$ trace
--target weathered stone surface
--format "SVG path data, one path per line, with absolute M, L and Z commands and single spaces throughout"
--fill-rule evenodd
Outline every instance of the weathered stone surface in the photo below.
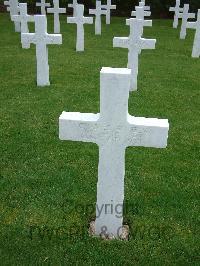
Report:
M 161 148 L 165 148 L 167 144 L 169 125 L 167 120 L 140 118 L 128 115 L 128 102 L 131 77 L 131 70 L 127 69 L 120 69 L 104 68 L 101 70 L 100 85 L 100 114 L 69 113 L 63 112 L 59 119 L 59 139 L 64 140 L 79 141 L 96 143 L 99 147 L 99 158 L 96 211 L 95 232 L 96 235 L 105 235 L 109 238 L 113 237 L 118 238 L 122 235 L 123 221 L 124 182 L 125 168 L 125 153 L 126 147 L 135 146 Z M 119 207 L 121 211 L 119 215 Z

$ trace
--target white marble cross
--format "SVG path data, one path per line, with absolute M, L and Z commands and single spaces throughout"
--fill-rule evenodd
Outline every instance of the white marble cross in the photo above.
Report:
M 40 0 L 40 3 L 37 3 L 36 1 L 36 6 L 41 8 L 41 13 L 42 15 L 46 15 L 46 7 L 50 7 L 51 6 L 50 3 L 46 3 L 46 0 Z
M 73 0 L 73 3 L 72 4 L 68 4 L 69 9 L 70 8 L 73 8 L 73 17 L 77 16 L 76 15 L 76 9 L 78 2 L 77 4 L 77 0 Z
M 102 8 L 101 1 L 96 1 L 96 9 L 89 9 L 89 14 L 91 14 L 95 15 L 95 34 L 97 35 L 101 35 L 101 15 L 105 15 L 107 14 L 107 10 L 102 10 Z
M 99 147 L 99 159 L 98 174 L 97 195 L 95 233 L 98 237 L 102 233 L 112 237 L 119 238 L 122 232 L 123 216 L 118 213 L 123 211 L 125 164 L 125 152 L 127 147 L 142 147 L 165 148 L 167 144 L 169 124 L 167 119 L 146 118 L 142 117 L 135 117 L 128 114 L 128 103 L 131 74 L 130 69 L 124 69 L 102 68 L 100 76 L 100 114 L 84 113 L 73 113 L 63 112 L 59 119 L 59 139 L 64 140 L 78 141 L 96 143 Z
M 7 6 L 7 11 L 11 12 L 10 13 L 10 17 L 12 18 L 12 16 L 20 14 L 19 13 L 19 7 L 18 0 L 7 0 L 9 1 L 4 1 L 4 5 Z M 20 27 L 20 22 L 16 21 L 14 21 L 15 28 L 15 32 L 20 32 L 21 28 Z
M 151 27 L 152 25 L 152 20 L 145 20 L 145 16 L 151 16 L 151 12 L 150 11 L 146 11 L 145 12 L 144 7 L 135 7 L 135 11 L 132 11 L 131 17 L 132 16 L 136 17 L 136 19 L 141 19 L 143 22 L 145 27 L 146 26 L 147 26 Z
M 84 5 L 80 5 L 78 4 L 76 8 L 76 16 L 74 17 L 68 17 L 67 19 L 67 23 L 73 23 L 77 24 L 77 38 L 76 47 L 76 51 L 84 51 L 84 24 L 93 24 L 93 18 L 91 17 L 84 17 Z
M 171 12 L 175 12 L 174 17 L 173 28 L 177 28 L 178 26 L 178 22 L 180 17 L 181 19 L 180 12 L 183 12 L 183 8 L 180 8 L 180 0 L 176 0 L 176 6 L 174 7 L 170 7 L 169 11 Z
M 36 15 L 34 16 L 35 24 L 35 33 L 22 33 L 21 36 L 21 41 L 24 46 L 28 48 L 30 45 L 32 43 L 36 45 L 36 49 L 37 71 L 37 85 L 40 86 L 46 86 L 50 85 L 49 79 L 49 75 L 48 54 L 48 50 L 47 45 L 54 44 L 62 44 L 62 35 L 60 34 L 48 34 L 47 31 L 47 20 L 45 15 Z
M 128 68 L 131 69 L 131 76 L 132 74 L 131 81 L 131 85 L 130 90 L 133 91 L 137 90 L 137 86 L 138 66 L 138 59 L 140 52 L 141 54 L 142 49 L 155 49 L 156 40 L 154 39 L 146 39 L 142 38 L 143 32 L 143 23 L 145 23 L 141 20 L 138 20 L 134 18 L 132 18 L 126 20 L 126 24 L 130 26 L 130 33 L 129 37 L 115 37 L 113 40 L 113 47 L 122 48 L 126 48 L 129 50 L 128 57 Z
M 107 0 L 107 4 L 106 5 L 102 5 L 103 10 L 104 9 L 106 9 L 107 13 L 106 14 L 106 24 L 108 24 L 109 26 L 111 19 L 111 10 L 115 10 L 116 9 L 116 5 L 112 5 L 112 1 L 111 3 L 112 0 Z
M 193 19 L 197 16 L 196 15 L 195 13 L 189 13 L 189 4 L 184 4 L 182 19 L 182 22 L 180 34 L 180 39 L 184 39 L 186 38 L 187 30 L 187 25 L 188 19 Z
M 144 7 L 145 12 L 146 11 L 150 11 L 150 6 L 145 6 L 145 1 L 141 1 L 140 3 L 139 1 L 139 7 Z
M 21 33 L 27 33 L 29 32 L 28 23 L 29 22 L 34 22 L 34 16 L 28 15 L 27 12 L 27 3 L 19 3 L 19 7 L 20 13 L 19 15 L 13 15 L 11 18 L 12 21 L 20 22 L 21 26 Z M 23 47 L 23 46 L 22 44 L 22 48 L 25 48 L 27 47 Z
M 187 28 L 193 29 L 197 30 L 196 31 L 194 39 L 192 55 L 193 58 L 196 58 L 200 57 L 200 9 L 198 10 L 197 21 L 195 22 L 187 22 Z
M 53 13 L 54 15 L 54 33 L 60 33 L 60 25 L 59 14 L 64 13 L 62 14 L 66 13 L 66 8 L 60 8 L 59 5 L 59 0 L 53 0 L 54 7 L 52 8 L 47 8 L 47 13 Z

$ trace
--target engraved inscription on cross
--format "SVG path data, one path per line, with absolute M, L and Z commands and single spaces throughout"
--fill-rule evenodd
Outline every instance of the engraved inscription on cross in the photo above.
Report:
M 50 7 L 50 3 L 46 3 L 46 0 L 40 0 L 40 3 L 36 3 L 36 6 L 41 8 L 41 13 L 42 15 L 46 15 L 46 7 Z
M 194 39 L 192 55 L 193 58 L 199 58 L 200 56 L 200 9 L 198 10 L 197 21 L 195 22 L 187 22 L 187 28 L 193 29 L 197 30 L 196 31 Z
M 104 9 L 106 9 L 107 13 L 106 11 L 106 24 L 110 25 L 108 24 L 110 24 L 111 16 L 111 10 L 115 10 L 116 9 L 116 5 L 112 5 L 112 0 L 107 0 L 107 4 L 106 5 L 102 5 L 103 10 Z
M 12 21 L 15 21 L 20 23 L 21 25 L 21 33 L 27 33 L 29 32 L 28 23 L 29 22 L 34 22 L 34 16 L 30 15 L 27 14 L 27 3 L 21 3 L 19 4 L 19 8 L 20 14 L 18 15 L 14 15 L 11 17 Z M 23 46 L 22 44 L 22 48 L 26 48 L 28 47 L 23 47 Z
M 11 12 L 10 13 L 10 15 L 11 19 L 13 15 L 18 15 L 19 13 L 19 7 L 18 0 L 7 0 L 9 1 L 4 1 L 4 5 L 7 6 L 7 11 Z M 20 22 L 14 21 L 15 28 L 15 32 L 20 32 Z
M 115 37 L 113 40 L 113 47 L 123 48 L 127 48 L 129 50 L 128 55 L 128 68 L 131 69 L 132 76 L 130 90 L 133 91 L 137 90 L 137 86 L 138 66 L 138 59 L 140 52 L 141 54 L 142 49 L 155 49 L 156 40 L 154 39 L 146 39 L 142 38 L 143 32 L 144 21 L 133 18 L 126 20 L 127 25 L 130 25 L 130 33 L 129 37 Z
M 124 199 L 124 186 L 125 164 L 125 151 L 127 147 L 134 146 L 161 148 L 165 148 L 167 144 L 169 125 L 167 119 L 152 119 L 135 117 L 128 114 L 128 103 L 131 73 L 130 69 L 122 69 L 102 68 L 100 76 L 100 114 L 74 113 L 63 112 L 59 119 L 59 139 L 64 140 L 79 141 L 96 143 L 99 147 L 99 160 L 98 173 L 97 196 L 95 231 L 95 235 L 100 235 L 103 230 L 109 236 L 120 237 L 123 223 L 123 217 L 119 216 L 115 207 L 122 207 Z M 105 209 L 108 204 L 114 205 L 113 213 Z M 101 209 L 101 215 L 98 214 Z
M 36 15 L 34 16 L 35 24 L 35 33 L 22 33 L 21 36 L 21 41 L 24 46 L 28 48 L 29 48 L 31 43 L 35 44 L 36 45 L 36 49 L 37 71 L 37 85 L 40 86 L 46 86 L 50 85 L 49 79 L 49 75 L 48 54 L 48 49 L 47 45 L 56 44 L 62 44 L 62 35 L 60 34 L 48 34 L 47 31 L 47 20 L 45 15 Z
M 84 17 L 84 5 L 80 5 L 78 4 L 76 8 L 76 16 L 74 17 L 68 17 L 67 19 L 67 23 L 73 23 L 77 24 L 77 38 L 76 47 L 76 51 L 84 51 L 84 24 L 93 24 L 93 18 L 91 17 Z
M 60 25 L 59 14 L 64 13 L 62 14 L 66 13 L 66 8 L 60 8 L 59 5 L 59 0 L 53 0 L 54 7 L 52 8 L 47 8 L 47 13 L 53 13 L 54 15 L 54 33 L 60 33 Z
M 195 13 L 189 13 L 189 4 L 185 4 L 183 10 L 182 18 L 182 22 L 180 34 L 180 39 L 184 39 L 186 38 L 187 30 L 187 25 L 188 19 L 193 19 L 197 16 L 196 15 Z
M 171 12 L 175 12 L 174 17 L 173 28 L 177 28 L 178 26 L 179 18 L 181 18 L 180 12 L 183 12 L 183 8 L 180 8 L 180 0 L 176 0 L 176 6 L 174 7 L 170 7 L 169 11 Z
M 91 14 L 95 15 L 95 34 L 97 35 L 101 35 L 101 17 L 102 15 L 106 15 L 107 13 L 107 11 L 106 10 L 102 10 L 102 8 L 101 1 L 96 1 L 96 9 L 89 9 L 89 14 Z
M 136 6 L 135 11 L 132 11 L 131 16 L 133 16 L 137 18 L 135 19 L 140 19 L 142 20 L 144 24 L 142 25 L 147 26 L 151 27 L 152 25 L 152 20 L 145 20 L 145 17 L 150 16 L 151 16 L 151 12 L 150 11 L 146 11 L 145 12 L 144 7 L 137 7 Z

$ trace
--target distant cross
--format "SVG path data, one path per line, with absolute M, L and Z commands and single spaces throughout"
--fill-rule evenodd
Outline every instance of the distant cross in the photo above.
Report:
M 93 18 L 91 17 L 84 17 L 84 5 L 80 5 L 78 4 L 76 8 L 76 16 L 74 17 L 68 17 L 67 19 L 67 23 L 73 23 L 77 24 L 77 38 L 76 47 L 76 51 L 84 51 L 84 24 L 93 24 Z
M 47 13 L 53 13 L 54 15 L 54 33 L 60 33 L 60 25 L 59 14 L 64 13 L 62 14 L 66 13 L 66 8 L 60 8 L 59 5 L 59 0 L 53 0 L 54 7 L 52 8 L 47 8 Z
M 7 11 L 11 12 L 10 13 L 10 17 L 12 18 L 12 16 L 20 14 L 19 13 L 19 7 L 18 0 L 7 0 L 9 1 L 4 1 L 4 5 L 7 6 Z M 20 32 L 21 28 L 20 27 L 20 22 L 14 21 L 15 28 L 15 32 Z
M 187 22 L 187 28 L 194 29 L 196 30 L 193 46 L 192 57 L 196 58 L 200 57 L 200 9 L 198 10 L 197 21 L 195 22 Z
M 144 24 L 142 25 L 147 26 L 151 27 L 152 25 L 152 20 L 145 20 L 145 17 L 151 16 L 151 12 L 150 11 L 146 11 L 145 12 L 144 7 L 136 7 L 136 9 L 135 7 L 136 11 L 132 11 L 131 17 L 132 16 L 136 17 L 136 19 L 140 19 L 142 20 Z
M 111 16 L 111 10 L 115 10 L 116 9 L 116 5 L 112 5 L 112 0 L 107 0 L 107 4 L 106 5 L 102 5 L 103 10 L 105 8 L 107 12 L 106 13 L 106 24 L 110 25 L 108 24 L 110 24 Z
M 48 34 L 47 31 L 47 20 L 45 15 L 36 15 L 34 16 L 35 24 L 35 33 L 22 33 L 21 36 L 21 41 L 24 46 L 28 48 L 30 45 L 32 43 L 36 45 L 36 49 L 37 69 L 37 85 L 40 86 L 46 86 L 50 85 L 49 79 L 49 75 L 48 54 L 48 50 L 47 45 L 54 44 L 62 44 L 62 35 L 58 34 Z
M 196 15 L 195 13 L 189 13 L 189 4 L 185 4 L 183 9 L 182 22 L 180 34 L 180 39 L 184 39 L 186 38 L 187 30 L 187 25 L 188 19 L 193 19 L 197 16 Z
M 175 12 L 174 17 L 173 28 L 177 28 L 178 26 L 178 21 L 181 16 L 180 17 L 180 12 L 183 12 L 183 8 L 180 8 L 180 0 L 176 0 L 176 6 L 174 7 L 170 7 L 169 11 L 171 12 Z
M 63 112 L 59 119 L 59 139 L 64 140 L 78 141 L 96 143 L 99 147 L 99 159 L 98 174 L 97 195 L 95 233 L 97 236 L 102 233 L 111 237 L 120 238 L 122 232 L 123 220 L 122 215 L 119 215 L 118 208 L 122 211 L 124 198 L 125 153 L 127 147 L 142 147 L 165 148 L 167 144 L 169 125 L 167 119 L 141 118 L 132 116 L 128 114 L 128 103 L 131 73 L 130 69 L 122 69 L 102 68 L 100 76 L 100 114 L 85 113 L 71 113 Z
M 107 11 L 106 10 L 102 10 L 102 8 L 101 1 L 96 1 L 96 9 L 89 9 L 89 14 L 91 14 L 95 15 L 96 19 L 95 17 L 95 34 L 97 35 L 101 35 L 101 17 L 102 15 L 106 15 L 107 13 Z
M 150 6 L 145 6 L 145 1 L 141 1 L 139 4 L 139 7 L 144 7 L 145 12 L 146 11 L 150 11 Z
M 46 3 L 46 0 L 40 0 L 40 3 L 36 3 L 36 6 L 41 8 L 41 13 L 42 15 L 46 15 L 46 7 L 50 7 L 50 3 Z
M 19 7 L 20 13 L 19 15 L 14 15 L 11 17 L 12 21 L 20 22 L 21 26 L 21 33 L 27 33 L 29 32 L 28 23 L 29 22 L 34 22 L 34 16 L 28 15 L 27 12 L 27 3 L 19 3 Z M 26 48 L 28 47 L 23 47 L 23 43 L 22 45 L 22 48 Z
M 115 37 L 113 40 L 113 47 L 123 48 L 127 48 L 129 50 L 128 57 L 128 68 L 131 69 L 131 74 L 132 76 L 131 81 L 131 85 L 130 90 L 134 91 L 137 90 L 137 86 L 138 66 L 138 59 L 140 52 L 141 54 L 142 49 L 155 49 L 156 40 L 154 39 L 146 39 L 142 38 L 143 32 L 143 23 L 145 23 L 141 20 L 138 20 L 134 18 L 133 18 L 126 20 L 126 24 L 130 26 L 130 33 L 129 37 Z
M 70 8 L 73 8 L 73 17 L 77 16 L 76 15 L 76 9 L 78 2 L 77 4 L 77 0 L 73 0 L 73 3 L 72 4 L 68 4 L 69 9 Z

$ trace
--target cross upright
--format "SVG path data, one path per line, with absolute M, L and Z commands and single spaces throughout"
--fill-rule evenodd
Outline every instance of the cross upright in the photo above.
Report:
M 140 52 L 141 54 L 142 49 L 155 49 L 156 40 L 154 39 L 146 39 L 142 38 L 143 32 L 143 22 L 144 21 L 133 18 L 126 20 L 126 24 L 130 26 L 130 33 L 129 37 L 115 37 L 113 40 L 113 47 L 122 48 L 126 48 L 129 50 L 128 57 L 128 68 L 131 69 L 131 83 L 130 90 L 133 91 L 137 90 L 137 86 L 138 66 L 138 59 Z
M 145 1 L 141 1 L 140 3 L 139 1 L 139 7 L 144 7 L 145 12 L 146 11 L 150 11 L 150 6 L 145 6 Z
M 53 13 L 54 15 L 54 33 L 60 33 L 60 25 L 59 14 L 61 14 L 62 12 L 62 14 L 66 13 L 66 8 L 60 8 L 59 5 L 59 0 L 53 0 L 54 7 L 52 8 L 47 8 L 47 13 Z
M 195 13 L 189 13 L 189 4 L 184 4 L 183 12 L 182 17 L 182 22 L 180 34 L 180 39 L 184 39 L 186 38 L 187 30 L 187 23 L 188 19 L 193 19 L 197 16 L 196 15 Z
M 73 8 L 73 17 L 77 16 L 76 15 L 76 9 L 78 2 L 77 4 L 77 0 L 73 0 L 73 3 L 72 4 L 68 4 L 69 9 L 70 8 Z
M 11 12 L 10 13 L 10 17 L 12 18 L 12 16 L 20 14 L 19 13 L 19 5 L 18 0 L 7 0 L 9 1 L 4 1 L 4 5 L 7 6 L 7 11 Z M 15 32 L 20 32 L 21 28 L 20 27 L 20 22 L 16 21 L 14 21 L 15 28 Z
M 187 28 L 193 29 L 197 30 L 196 31 L 194 39 L 192 55 L 193 58 L 199 58 L 200 56 L 200 9 L 198 10 L 197 21 L 195 22 L 187 22 Z
M 100 75 L 100 114 L 76 113 L 63 112 L 59 119 L 59 139 L 64 140 L 78 141 L 96 143 L 99 147 L 99 159 L 98 174 L 97 195 L 95 233 L 98 237 L 102 232 L 111 237 L 120 238 L 122 230 L 123 221 L 123 217 L 117 213 L 118 208 L 123 209 L 124 193 L 125 157 L 125 152 L 127 147 L 136 147 L 140 146 L 144 147 L 163 148 L 167 146 L 168 133 L 169 127 L 168 120 L 164 119 L 141 118 L 132 116 L 128 114 L 128 103 L 131 74 L 130 69 L 124 69 L 102 68 Z M 112 204 L 113 208 L 106 208 Z
M 131 16 L 133 16 L 137 18 L 135 19 L 140 19 L 142 20 L 144 24 L 142 25 L 147 26 L 151 27 L 152 25 L 152 20 L 145 20 L 146 15 L 147 16 L 151 16 L 151 12 L 150 11 L 146 11 L 145 12 L 144 7 L 136 7 L 134 12 L 133 10 Z
M 36 6 L 41 8 L 41 13 L 42 15 L 46 15 L 46 7 L 50 7 L 50 3 L 46 3 L 46 0 L 40 0 L 40 3 L 36 2 Z
M 176 4 L 175 7 L 170 7 L 169 11 L 171 12 L 175 12 L 174 17 L 173 28 L 177 28 L 178 26 L 179 18 L 181 18 L 180 13 L 181 12 L 183 12 L 183 8 L 180 7 L 180 0 L 176 0 Z
M 107 4 L 106 5 L 102 5 L 103 10 L 104 9 L 106 9 L 107 13 L 106 11 L 106 24 L 109 25 L 111 20 L 111 10 L 115 10 L 116 9 L 116 5 L 112 5 L 112 0 L 107 0 Z
M 97 35 L 101 35 L 101 17 L 102 15 L 106 15 L 107 14 L 107 10 L 102 10 L 102 8 L 101 1 L 96 1 L 96 9 L 89 9 L 89 14 L 91 14 L 95 15 L 95 34 Z
M 80 5 L 78 4 L 76 8 L 76 16 L 74 17 L 68 17 L 67 19 L 67 23 L 73 23 L 77 24 L 77 38 L 76 47 L 76 51 L 84 51 L 84 24 L 93 24 L 93 18 L 91 17 L 84 17 L 84 5 Z
M 35 26 L 35 33 L 22 33 L 21 36 L 21 41 L 24 46 L 28 48 L 30 45 L 32 43 L 36 45 L 36 49 L 37 69 L 37 85 L 40 86 L 46 86 L 50 85 L 49 79 L 49 75 L 48 54 L 48 50 L 47 45 L 56 44 L 62 44 L 62 35 L 58 34 L 48 34 L 47 31 L 47 20 L 45 15 L 36 15 L 34 16 Z
M 21 26 L 21 33 L 27 33 L 29 32 L 28 23 L 29 22 L 34 22 L 34 16 L 28 15 L 27 12 L 27 3 L 19 3 L 19 7 L 20 13 L 19 15 L 14 15 L 11 17 L 12 21 L 20 22 Z M 22 48 L 26 48 L 28 47 L 23 47 L 23 46 L 22 44 Z

